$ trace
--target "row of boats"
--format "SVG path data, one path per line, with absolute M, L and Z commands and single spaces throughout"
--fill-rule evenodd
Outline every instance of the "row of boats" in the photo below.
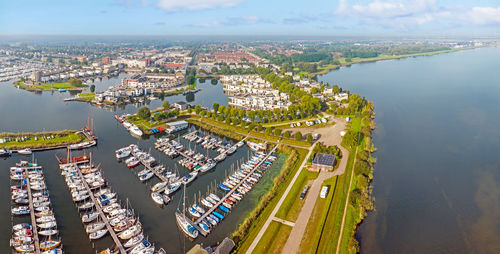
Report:
M 79 211 L 83 212 L 81 215 L 81 219 L 90 240 L 95 240 L 100 239 L 109 234 L 114 234 L 119 239 L 119 243 L 115 242 L 115 246 L 99 252 L 103 254 L 119 253 L 120 245 L 127 250 L 127 253 L 140 254 L 150 254 L 154 253 L 155 247 L 146 238 L 143 232 L 142 225 L 129 208 L 121 205 L 117 197 L 117 194 L 107 187 L 107 182 L 99 168 L 94 166 L 90 163 L 80 164 L 73 163 L 71 164 L 60 164 L 61 173 L 64 177 L 73 199 Z
M 238 202 L 242 200 L 243 196 L 249 192 L 262 176 L 263 172 L 268 168 L 277 157 L 271 154 L 268 156 L 263 153 L 257 153 L 246 162 L 240 165 L 242 167 L 237 169 L 218 186 L 225 192 L 222 198 L 215 193 L 211 193 L 200 199 L 187 208 L 190 219 L 186 216 L 185 211 L 176 213 L 176 217 L 178 225 L 189 238 L 197 238 L 199 230 L 205 236 L 209 234 L 227 215 Z
M 10 177 L 13 184 L 10 189 L 13 206 L 11 210 L 12 215 L 19 216 L 33 215 L 31 223 L 20 223 L 13 226 L 12 231 L 12 237 L 10 241 L 11 248 L 20 253 L 35 253 L 35 250 L 39 248 L 43 254 L 58 253 L 62 253 L 61 241 L 59 235 L 57 224 L 53 211 L 51 207 L 51 203 L 44 179 L 42 167 L 26 161 L 22 161 L 10 168 Z M 39 246 L 34 245 L 39 244 Z
M 115 115 L 115 117 L 129 132 L 133 135 L 140 137 L 144 134 L 141 129 L 137 126 L 125 120 L 127 116 L 128 115 L 121 116 Z

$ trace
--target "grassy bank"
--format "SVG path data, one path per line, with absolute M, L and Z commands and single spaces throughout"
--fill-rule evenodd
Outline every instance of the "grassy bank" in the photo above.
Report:
M 240 226 L 238 230 L 233 233 L 233 237 L 237 243 L 236 252 L 243 253 L 248 249 L 276 205 L 290 183 L 293 177 L 299 168 L 302 162 L 305 158 L 307 154 L 307 150 L 303 149 L 291 148 L 287 146 L 280 146 L 280 151 L 289 154 L 289 158 L 287 160 L 280 175 L 276 177 L 272 190 L 264 197 L 256 208 L 252 211 L 247 219 Z M 284 229 L 278 229 L 278 233 L 281 230 L 286 230 Z
M 81 93 L 77 95 L 79 101 L 88 102 L 90 102 L 94 100 L 95 98 L 95 93 L 91 92 L 89 93 Z
M 292 228 L 291 226 L 285 225 L 279 222 L 272 221 L 269 225 L 265 233 L 256 247 L 253 252 L 256 253 L 282 253 L 282 249 L 286 242 L 291 232 Z
M 87 88 L 88 86 L 84 84 L 82 84 L 78 86 L 74 86 L 69 83 L 64 82 L 48 83 L 50 84 L 33 85 L 27 84 L 23 81 L 19 81 L 14 83 L 14 85 L 18 85 L 21 89 L 37 91 L 56 91 L 60 89 L 71 90 L 83 90 Z
M 28 133 L 0 133 L 0 137 L 3 141 L 3 143 L 0 143 L 0 147 L 5 147 L 8 149 L 17 150 L 27 148 L 48 148 L 63 145 L 67 145 L 79 143 L 83 141 L 87 141 L 85 137 L 81 134 L 76 131 L 70 130 L 65 130 L 63 131 L 48 132 Z M 13 140 L 6 143 L 6 138 Z
M 309 181 L 317 178 L 319 172 L 312 172 L 307 170 L 303 170 L 298 177 L 280 208 L 277 213 L 276 217 L 293 222 L 296 220 L 305 201 L 305 199 L 300 199 L 299 197 L 305 185 L 307 185 Z

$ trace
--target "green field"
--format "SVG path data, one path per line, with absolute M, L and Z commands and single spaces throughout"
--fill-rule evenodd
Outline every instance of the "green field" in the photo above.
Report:
M 78 143 L 86 140 L 86 138 L 81 134 L 74 131 L 61 131 L 57 132 L 31 133 L 0 133 L 0 139 L 3 139 L 3 143 L 0 143 L 0 147 L 4 147 L 15 150 L 27 148 L 41 148 L 52 147 L 62 145 L 66 145 Z M 15 141 L 15 139 L 18 138 L 22 138 L 24 137 L 29 137 L 29 140 L 21 141 Z M 14 141 L 6 142 L 5 143 L 5 138 L 14 139 Z M 36 137 L 39 140 L 35 140 Z
M 26 84 L 25 82 L 21 81 L 15 83 L 16 86 L 17 84 L 20 88 L 28 90 L 36 90 L 49 91 L 63 89 L 69 90 L 73 90 L 77 89 L 78 90 L 82 90 L 88 87 L 87 85 L 83 84 L 80 86 L 74 86 L 68 83 L 64 82 L 50 83 L 51 84 L 34 85 Z
M 317 178 L 319 172 L 312 172 L 307 170 L 303 170 L 300 174 L 284 201 L 277 213 L 276 217 L 293 222 L 296 220 L 305 201 L 305 199 L 300 199 L 299 197 L 304 187 L 309 181 Z
M 95 98 L 95 93 L 89 92 L 91 93 L 81 93 L 76 96 L 78 96 L 78 100 L 81 101 L 90 102 L 94 100 Z
M 282 249 L 285 244 L 292 229 L 292 227 L 281 223 L 280 222 L 272 221 L 269 225 L 266 231 L 259 242 L 254 250 L 254 253 L 282 253 Z

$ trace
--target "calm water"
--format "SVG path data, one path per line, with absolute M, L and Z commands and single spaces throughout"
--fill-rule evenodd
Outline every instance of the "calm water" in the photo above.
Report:
M 319 79 L 334 83 L 368 98 L 375 103 L 377 128 L 374 135 L 374 141 L 379 150 L 375 155 L 378 159 L 375 169 L 374 192 L 376 212 L 370 213 L 356 234 L 361 243 L 361 253 L 500 253 L 500 159 L 498 155 L 500 144 L 500 62 L 500 48 L 484 48 L 434 56 L 361 64 L 331 72 Z
M 156 207 L 150 197 L 149 189 L 157 180 L 152 180 L 147 184 L 141 184 L 135 173 L 142 169 L 141 167 L 131 170 L 114 158 L 114 150 L 132 143 L 137 143 L 143 150 L 150 151 L 158 159 L 169 168 L 175 168 L 176 163 L 154 149 L 154 137 L 144 140 L 139 140 L 131 136 L 114 118 L 113 114 L 134 113 L 140 105 L 131 105 L 121 108 L 98 108 L 85 103 L 75 102 L 64 103 L 62 99 L 71 95 L 57 92 L 37 94 L 18 89 L 6 82 L 0 84 L 0 131 L 34 131 L 68 129 L 79 129 L 85 125 L 88 117 L 94 118 L 96 133 L 99 137 L 99 145 L 92 149 L 94 162 L 100 165 L 110 185 L 118 194 L 119 198 L 124 201 L 128 198 L 131 205 L 139 216 L 146 233 L 157 247 L 163 247 L 170 253 L 181 253 L 193 246 L 178 230 L 175 222 L 174 213 L 180 197 L 180 192 L 175 194 L 171 203 L 163 208 Z M 66 155 L 64 150 L 35 153 L 35 158 L 44 168 L 45 176 L 64 245 L 67 253 L 92 253 L 112 245 L 109 237 L 95 242 L 95 250 L 87 238 L 76 208 L 72 202 L 69 192 L 59 171 L 55 155 Z M 272 183 L 272 179 L 279 171 L 280 166 L 286 158 L 282 155 L 279 160 L 268 170 L 260 183 L 207 238 L 199 237 L 195 243 L 202 243 L 206 246 L 217 243 L 236 229 L 238 225 L 255 205 Z M 15 155 L 8 159 L 0 159 L 0 206 L 0 253 L 8 253 L 11 226 L 9 180 L 8 169 L 21 159 L 27 159 Z M 194 195 L 205 194 L 208 186 L 215 181 L 219 182 L 238 160 L 246 159 L 249 152 L 245 146 L 217 166 L 215 170 L 200 176 L 187 188 L 187 200 L 190 205 Z M 187 99 L 209 108 L 216 100 L 222 105 L 227 105 L 227 96 L 223 95 L 221 84 L 213 85 L 208 80 L 198 85 L 204 90 Z M 117 78 L 95 83 L 97 92 L 119 81 Z M 179 95 L 165 98 L 172 103 L 177 101 L 186 100 L 185 96 Z M 160 107 L 163 101 L 157 100 L 146 106 L 151 108 Z M 185 175 L 188 171 L 179 166 L 180 173 Z M 201 148 L 197 147 L 200 152 L 204 152 Z

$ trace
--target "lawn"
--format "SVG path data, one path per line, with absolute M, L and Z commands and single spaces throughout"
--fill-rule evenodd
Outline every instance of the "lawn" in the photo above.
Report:
M 254 253 L 277 253 L 275 254 L 281 253 L 284 246 L 293 227 L 279 223 L 281 222 L 272 221 L 264 234 L 254 250 Z
M 150 129 L 161 127 L 165 129 L 169 127 L 167 123 L 168 119 L 163 121 L 155 122 L 139 118 L 140 117 L 134 116 L 128 116 L 126 120 L 133 124 L 138 126 L 145 134 L 151 134 Z
M 93 101 L 95 98 L 95 93 L 89 92 L 91 93 L 82 93 L 78 94 L 78 100 L 82 101 L 89 102 Z
M 318 174 L 317 172 L 311 172 L 307 170 L 303 170 L 298 177 L 295 183 L 291 189 L 288 195 L 281 206 L 276 215 L 276 217 L 290 221 L 295 222 L 306 199 L 300 199 L 299 197 L 304 187 L 309 181 L 317 178 Z
M 8 149 L 14 149 L 35 148 L 50 147 L 57 146 L 65 144 L 73 144 L 81 142 L 87 139 L 83 135 L 74 131 L 62 131 L 60 132 L 32 133 L 0 133 L 0 139 L 11 138 L 15 139 L 17 137 L 30 137 L 30 139 L 25 141 L 13 141 L 0 143 L 0 147 L 5 147 Z M 39 140 L 35 140 L 36 137 Z
M 68 83 L 64 82 L 59 82 L 47 84 L 37 85 L 32 85 L 26 84 L 22 81 L 18 81 L 20 82 L 14 83 L 20 86 L 21 88 L 29 90 L 44 90 L 46 91 L 64 89 L 83 89 L 89 86 L 83 84 L 80 86 L 73 86 Z

